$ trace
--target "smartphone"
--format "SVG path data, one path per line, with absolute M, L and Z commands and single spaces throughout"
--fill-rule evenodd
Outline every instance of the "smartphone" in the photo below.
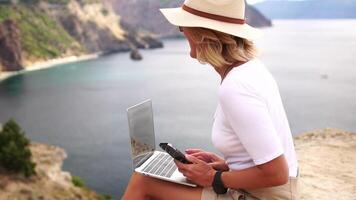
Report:
M 174 147 L 173 146 L 172 144 L 168 143 L 160 143 L 159 146 L 170 155 L 175 159 L 185 164 L 192 164 L 191 162 L 187 160 L 184 154 Z

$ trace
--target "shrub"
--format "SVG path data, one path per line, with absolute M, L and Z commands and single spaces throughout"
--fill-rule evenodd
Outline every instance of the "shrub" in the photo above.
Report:
M 72 182 L 74 186 L 79 187 L 84 187 L 85 185 L 84 181 L 79 177 L 77 176 L 72 176 Z
M 109 195 L 100 195 L 99 198 L 101 200 L 112 200 L 113 198 Z
M 28 177 L 35 174 L 35 163 L 32 162 L 31 159 L 32 154 L 28 147 L 30 141 L 25 137 L 25 133 L 21 129 L 19 125 L 12 119 L 11 119 L 5 123 L 0 133 L 0 167 L 10 172 L 21 173 L 25 176 Z
M 107 9 L 103 8 L 102 7 L 101 12 L 104 16 L 106 16 L 110 13 L 109 12 Z

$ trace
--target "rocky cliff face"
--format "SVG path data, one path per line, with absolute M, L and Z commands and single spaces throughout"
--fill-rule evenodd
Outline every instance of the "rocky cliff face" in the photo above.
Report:
M 148 32 L 143 32 L 128 24 L 123 21 L 122 20 L 119 13 L 116 14 L 112 9 L 112 5 L 106 5 L 100 1 L 93 3 L 82 4 L 81 1 L 72 0 L 61 9 L 58 9 L 58 5 L 54 6 L 49 4 L 42 4 L 42 8 L 45 10 L 62 25 L 67 32 L 84 46 L 87 51 L 91 53 L 96 52 L 110 53 L 111 52 L 132 50 L 138 48 L 154 48 L 162 46 L 161 42 L 155 39 L 153 35 Z M 67 14 L 62 14 L 64 9 Z
M 246 13 L 247 23 L 254 27 L 268 27 L 272 26 L 272 24 L 271 20 L 266 17 L 258 10 L 254 7 L 250 5 L 246 4 Z
M 30 178 L 26 179 L 19 175 L 4 173 L 0 171 L 0 199 L 3 200 L 10 199 L 25 200 L 34 199 L 57 200 L 61 199 L 82 200 L 98 200 L 102 198 L 94 192 L 88 189 L 74 186 L 71 180 L 72 180 L 70 173 L 62 171 L 61 169 L 63 161 L 67 156 L 64 150 L 58 147 L 37 143 L 33 143 L 30 147 L 32 154 L 33 160 L 36 164 L 36 171 L 37 175 Z
M 143 1 L 137 0 L 132 0 L 128 1 L 124 0 L 105 0 L 106 4 L 112 5 L 116 13 L 120 13 L 122 20 L 129 24 L 140 28 L 141 29 L 147 30 L 162 38 L 167 37 L 179 37 L 183 35 L 177 30 L 177 28 L 168 23 L 159 10 L 159 8 L 170 7 L 177 7 L 181 6 L 184 1 L 182 0 L 147 0 Z M 246 7 L 246 12 L 247 22 L 251 25 L 257 27 L 262 27 L 271 26 L 271 21 L 264 17 L 260 12 L 248 4 Z
M 22 69 L 21 60 L 21 47 L 19 34 L 19 30 L 17 26 L 15 21 L 9 19 L 0 23 L 0 71 L 14 71 Z
M 41 0 L 35 4 L 24 4 L 10 3 L 0 5 L 0 25 L 0 62 L 4 71 L 11 71 L 21 69 L 21 65 L 29 66 L 34 62 L 75 55 L 79 55 L 91 53 L 109 53 L 113 52 L 135 50 L 138 48 L 153 48 L 162 47 L 162 43 L 155 39 L 154 35 L 146 31 L 137 30 L 135 26 L 127 25 L 123 26 L 120 16 L 111 10 L 111 6 L 106 6 L 100 1 L 67 0 L 68 2 L 61 2 Z M 2 24 L 7 20 L 12 19 L 11 25 Z M 14 31 L 8 31 L 12 28 Z
M 65 5 L 55 5 L 43 3 L 41 4 L 41 8 L 46 11 L 53 19 L 57 20 L 62 27 L 77 41 L 85 48 L 86 52 L 92 53 L 97 52 L 104 52 L 104 53 L 116 51 L 126 51 L 130 50 L 130 41 L 125 38 L 125 31 L 120 24 L 120 17 L 110 10 L 110 7 L 105 7 L 103 4 L 99 3 L 82 4 L 77 1 L 71 1 Z

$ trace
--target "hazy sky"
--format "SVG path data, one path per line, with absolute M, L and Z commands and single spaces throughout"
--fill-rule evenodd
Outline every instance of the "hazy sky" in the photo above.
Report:
M 259 2 L 266 1 L 264 0 L 248 0 L 246 1 L 250 4 L 258 3 Z
M 250 4 L 254 4 L 260 2 L 267 1 L 265 0 L 248 0 L 246 1 Z M 306 1 L 304 0 L 285 0 L 288 1 Z

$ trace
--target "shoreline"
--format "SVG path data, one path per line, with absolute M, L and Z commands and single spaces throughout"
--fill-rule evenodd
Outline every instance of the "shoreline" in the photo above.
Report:
M 19 71 L 0 72 L 0 83 L 5 80 L 13 76 L 25 73 L 32 71 L 35 71 L 49 68 L 54 67 L 61 64 L 65 64 L 75 62 L 94 59 L 98 58 L 104 54 L 101 52 L 96 52 L 98 53 L 79 55 L 81 56 L 70 56 L 58 58 L 56 58 L 44 61 L 39 61 L 27 66 L 23 66 L 25 68 Z

